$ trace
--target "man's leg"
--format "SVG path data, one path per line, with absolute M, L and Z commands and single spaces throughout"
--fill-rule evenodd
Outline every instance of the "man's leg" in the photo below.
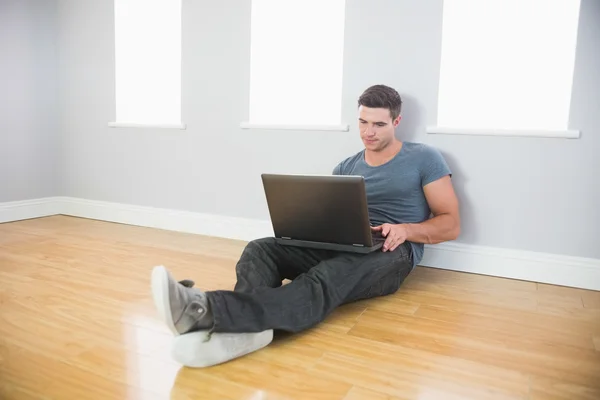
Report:
M 409 244 L 405 243 L 393 252 L 378 251 L 365 255 L 349 253 L 337 253 L 331 258 L 322 257 L 316 266 L 309 268 L 310 262 L 306 262 L 303 266 L 308 268 L 307 272 L 295 276 L 293 281 L 287 285 L 281 286 L 277 284 L 278 277 L 285 275 L 287 264 L 271 264 L 273 274 L 268 276 L 260 274 L 251 268 L 252 273 L 243 273 L 239 287 L 243 290 L 233 291 L 214 291 L 205 293 L 212 311 L 214 332 L 249 333 L 275 329 L 296 332 L 312 327 L 323 320 L 339 305 L 367 298 L 386 295 L 396 292 L 412 269 L 412 257 Z M 311 262 L 317 260 L 311 254 Z M 275 270 L 280 271 L 280 275 L 276 275 Z M 250 256 L 248 265 L 252 265 Z
M 234 292 L 247 295 L 280 287 L 283 279 L 293 279 L 324 260 L 333 257 L 338 253 L 332 252 L 280 245 L 272 238 L 267 238 L 250 242 L 246 247 L 236 267 L 237 281 Z M 187 279 L 177 281 L 163 266 L 153 268 L 152 277 L 152 292 L 154 301 L 160 316 L 175 335 L 180 335 L 191 331 L 208 330 L 214 331 L 214 315 L 210 306 L 207 293 L 193 287 L 194 281 Z M 231 309 L 231 313 L 243 315 L 241 310 Z
M 268 345 L 273 337 L 273 329 L 268 329 L 252 333 L 212 333 L 209 329 L 213 324 L 213 316 L 207 306 L 206 295 L 197 289 L 193 289 L 194 282 L 190 280 L 176 282 L 163 267 L 156 267 L 153 272 L 152 284 L 154 297 L 159 313 L 170 328 L 176 334 L 172 347 L 172 355 L 175 360 L 189 367 L 205 367 L 222 363 L 260 349 Z M 323 260 L 333 257 L 336 253 L 324 251 L 318 251 L 279 245 L 273 238 L 269 238 L 249 242 L 236 266 L 237 282 L 235 288 L 236 292 L 247 293 L 281 286 L 283 279 L 292 279 L 309 270 Z
M 236 272 L 237 282 L 233 291 L 247 293 L 251 293 L 259 289 L 280 287 L 284 279 L 292 280 L 326 259 L 333 257 L 336 253 L 289 246 L 279 245 L 274 238 L 264 238 L 248 243 L 236 265 Z

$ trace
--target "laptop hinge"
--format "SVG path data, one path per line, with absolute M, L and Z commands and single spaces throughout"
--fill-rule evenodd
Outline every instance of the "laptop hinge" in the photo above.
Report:
M 281 237 L 281 239 L 286 240 L 291 240 L 291 237 Z
M 353 246 L 360 247 L 364 247 L 364 245 L 362 244 L 353 244 Z

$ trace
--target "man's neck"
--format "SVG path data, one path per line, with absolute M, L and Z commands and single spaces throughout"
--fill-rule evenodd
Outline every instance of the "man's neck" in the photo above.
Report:
M 388 146 L 381 150 L 376 152 L 367 150 L 365 152 L 365 160 L 369 165 L 374 166 L 379 166 L 384 164 L 388 162 L 392 159 L 399 153 L 403 146 L 403 142 L 396 140 L 391 142 Z

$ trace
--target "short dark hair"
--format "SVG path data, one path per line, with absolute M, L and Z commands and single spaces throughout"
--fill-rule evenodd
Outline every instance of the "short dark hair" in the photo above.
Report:
M 371 108 L 385 108 L 389 110 L 392 119 L 396 119 L 400 115 L 402 106 L 402 100 L 398 92 L 394 89 L 385 85 L 374 85 L 365 90 L 360 97 L 358 101 L 358 106 L 363 106 Z

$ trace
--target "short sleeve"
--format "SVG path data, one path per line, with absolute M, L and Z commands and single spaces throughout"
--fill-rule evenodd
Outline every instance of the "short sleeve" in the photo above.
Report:
M 332 174 L 335 175 L 342 175 L 341 167 L 341 163 L 339 163 L 333 170 Z
M 447 175 L 452 176 L 452 173 L 446 161 L 441 153 L 436 149 L 428 146 L 423 157 L 421 175 L 422 187 Z

